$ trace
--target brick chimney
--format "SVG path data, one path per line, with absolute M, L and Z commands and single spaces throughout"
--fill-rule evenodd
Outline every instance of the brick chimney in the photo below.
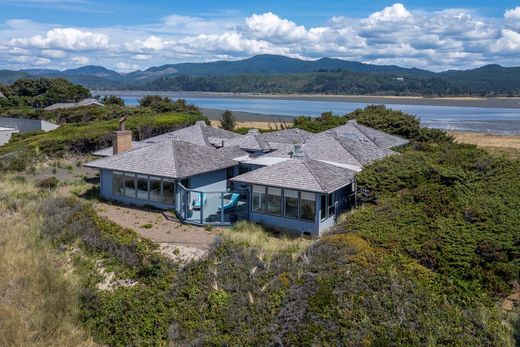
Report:
M 125 125 L 126 117 L 121 117 L 119 121 L 119 130 L 114 132 L 112 136 L 113 150 L 113 155 L 129 151 L 132 149 L 132 132 L 129 130 L 125 130 Z

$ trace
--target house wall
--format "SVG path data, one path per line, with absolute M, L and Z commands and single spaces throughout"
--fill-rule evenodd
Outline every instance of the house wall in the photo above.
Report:
M 226 169 L 223 169 L 194 176 L 190 177 L 190 189 L 203 191 L 204 192 L 221 192 L 226 191 L 227 186 L 226 177 Z
M 12 118 L 8 117 L 0 117 L 0 127 L 7 127 L 19 129 L 20 133 L 26 133 L 39 131 L 43 130 L 44 131 L 50 131 L 60 127 L 57 125 L 43 120 L 33 119 Z
M 270 228 L 284 232 L 299 234 L 308 233 L 315 236 L 321 236 L 332 228 L 335 224 L 339 214 L 350 208 L 346 198 L 352 193 L 352 184 L 336 191 L 334 202 L 336 205 L 336 213 L 323 220 L 320 219 L 321 203 L 321 194 L 316 193 L 316 213 L 314 222 L 306 221 L 261 213 L 252 211 L 251 206 L 251 200 L 249 205 L 250 211 L 249 217 L 251 222 L 262 224 Z M 248 196 L 252 196 L 250 192 Z M 251 190 L 250 185 L 248 190 Z
M 171 209 L 173 206 L 147 200 L 142 200 L 125 196 L 115 195 L 112 192 L 112 170 L 100 170 L 100 193 L 101 197 L 108 200 L 117 201 L 126 204 L 140 206 L 148 205 L 163 209 Z M 209 192 L 226 192 L 226 170 L 224 169 L 190 177 L 190 181 L 191 189 Z
M 18 130 L 0 130 L 0 146 L 5 144 L 8 143 L 11 138 L 13 134 L 18 133 Z

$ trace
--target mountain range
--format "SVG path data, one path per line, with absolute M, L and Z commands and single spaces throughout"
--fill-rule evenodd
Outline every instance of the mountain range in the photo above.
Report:
M 259 55 L 247 59 L 235 61 L 219 61 L 203 63 L 188 63 L 168 64 L 128 73 L 121 73 L 99 66 L 90 65 L 62 71 L 49 69 L 0 70 L 0 83 L 10 83 L 20 78 L 49 77 L 53 78 L 62 77 L 92 89 L 121 89 L 215 91 L 242 92 L 302 92 L 347 93 L 360 94 L 364 93 L 389 94 L 436 94 L 440 91 L 450 95 L 482 94 L 487 95 L 520 95 L 520 67 L 503 67 L 499 65 L 489 65 L 469 70 L 453 70 L 436 72 L 415 68 L 406 68 L 394 65 L 376 65 L 330 58 L 323 58 L 311 61 L 275 55 Z

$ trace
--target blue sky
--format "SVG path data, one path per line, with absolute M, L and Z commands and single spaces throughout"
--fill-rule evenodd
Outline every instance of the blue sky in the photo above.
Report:
M 281 54 L 306 59 L 314 59 L 324 56 L 381 64 L 394 64 L 440 70 L 451 68 L 470 68 L 489 63 L 520 66 L 520 3 L 512 1 L 432 1 L 409 1 L 400 3 L 389 1 L 236 1 L 170 1 L 18 0 L 0 0 L 0 68 L 24 68 L 31 67 L 64 69 L 87 64 L 103 65 L 109 68 L 126 71 L 162 64 L 189 61 L 208 61 L 220 59 L 240 59 L 262 53 Z

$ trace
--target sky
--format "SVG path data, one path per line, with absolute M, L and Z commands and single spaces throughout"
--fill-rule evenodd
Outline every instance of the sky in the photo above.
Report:
M 520 66 L 520 2 L 514 1 L 450 0 L 405 2 L 353 0 L 274 1 L 266 0 L 179 1 L 49 0 L 0 0 L 0 69 L 46 68 L 62 70 L 87 65 L 99 65 L 122 72 L 126 72 L 170 63 L 242 59 L 260 54 L 277 54 L 309 60 L 330 57 L 376 64 L 392 64 L 438 71 L 450 69 L 469 69 L 488 64 L 500 64 L 506 66 Z

